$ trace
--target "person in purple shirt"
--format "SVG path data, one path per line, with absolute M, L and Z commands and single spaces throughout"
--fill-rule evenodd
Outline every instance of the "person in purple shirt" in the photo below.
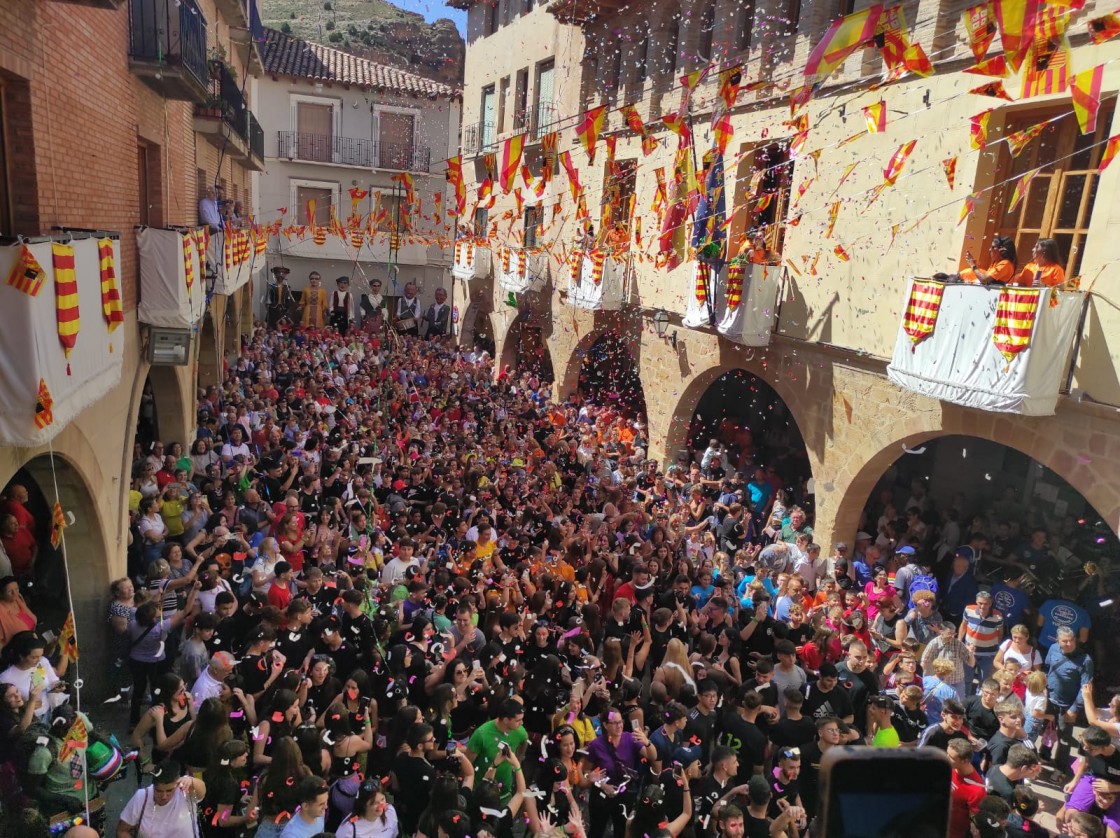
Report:
M 604 835 L 608 821 L 613 824 L 615 836 L 625 835 L 627 816 L 625 808 L 633 809 L 642 761 L 652 761 L 657 759 L 656 748 L 652 745 L 641 727 L 637 725 L 633 732 L 624 730 L 624 718 L 620 711 L 612 707 L 605 715 L 602 733 L 589 744 L 584 762 L 584 773 L 593 776 L 594 783 L 590 799 L 590 835 Z

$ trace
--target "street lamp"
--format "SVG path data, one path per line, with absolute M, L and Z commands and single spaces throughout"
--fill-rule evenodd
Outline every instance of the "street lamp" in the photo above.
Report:
M 665 339 L 667 334 L 670 321 L 670 316 L 664 309 L 660 309 L 653 315 L 652 320 L 655 331 L 658 337 Z M 675 351 L 677 348 L 677 330 L 673 330 L 668 339 Z

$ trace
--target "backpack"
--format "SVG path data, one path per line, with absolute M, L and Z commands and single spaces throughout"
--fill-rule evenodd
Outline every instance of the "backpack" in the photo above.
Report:
M 938 593 L 938 584 L 934 576 L 916 569 L 915 573 L 909 587 L 909 597 L 908 608 L 915 608 L 913 596 L 917 591 L 930 591 L 936 596 Z

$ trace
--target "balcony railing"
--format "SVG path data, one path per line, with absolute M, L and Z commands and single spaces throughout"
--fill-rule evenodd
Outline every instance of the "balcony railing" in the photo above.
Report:
M 263 170 L 264 143 L 263 130 L 255 117 L 247 106 L 244 95 L 236 79 L 225 64 L 220 62 L 211 62 L 206 102 L 195 106 L 196 123 L 195 130 L 205 135 L 212 144 L 231 153 L 259 170 Z M 226 131 L 218 131 L 210 127 L 219 123 L 225 127 Z M 227 136 L 236 140 L 227 146 Z
M 205 100 L 209 75 L 207 63 L 207 23 L 194 0 L 129 0 L 130 67 L 151 88 L 167 98 L 200 102 Z
M 554 125 L 560 121 L 559 110 L 550 102 L 543 101 L 538 103 L 533 113 L 532 132 L 533 139 L 538 140 L 551 131 Z
M 495 150 L 497 145 L 497 133 L 493 122 L 482 121 L 468 126 L 463 131 L 463 150 L 465 154 L 472 155 L 489 152 Z
M 1079 291 L 943 283 L 914 277 L 901 304 L 902 320 L 887 375 L 898 386 L 937 399 L 976 409 L 1038 416 L 1053 415 L 1080 325 L 1086 295 Z M 927 313 L 922 318 L 907 314 L 912 307 Z M 920 306 L 911 306 L 914 299 L 920 299 Z
M 278 135 L 279 143 L 279 157 L 310 162 L 319 162 L 398 171 L 428 172 L 430 164 L 430 149 L 409 143 L 384 143 L 374 140 L 287 131 L 279 131 Z
M 264 157 L 264 132 L 262 127 L 252 112 L 247 110 L 247 141 L 251 155 L 263 162 Z

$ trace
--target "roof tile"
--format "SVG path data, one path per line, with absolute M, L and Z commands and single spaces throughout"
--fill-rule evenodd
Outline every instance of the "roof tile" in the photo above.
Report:
M 334 48 L 302 40 L 273 29 L 266 29 L 262 53 L 264 69 L 268 74 L 300 77 L 326 83 L 337 83 L 431 98 L 461 96 L 461 91 L 449 86 L 395 67 L 371 61 Z

